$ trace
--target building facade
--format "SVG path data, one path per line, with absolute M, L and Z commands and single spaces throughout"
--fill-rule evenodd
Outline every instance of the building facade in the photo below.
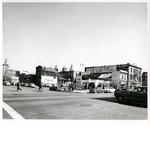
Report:
M 135 65 L 128 63 L 126 64 L 111 65 L 103 66 L 85 67 L 85 72 L 89 72 L 94 75 L 100 80 L 109 81 L 111 86 L 116 88 L 116 87 L 120 85 L 124 85 L 128 88 L 130 88 L 134 86 L 142 85 L 142 83 L 141 78 L 142 80 L 141 74 L 142 68 L 139 67 Z
M 28 83 L 28 84 L 32 83 L 36 84 L 36 75 L 34 74 L 28 74 L 22 73 L 21 75 L 20 73 L 19 80 L 20 83 L 25 83 L 23 84 Z
M 143 72 L 142 75 L 142 86 L 147 86 L 148 83 L 147 79 L 147 75 L 148 73 L 147 72 Z
M 72 70 L 71 71 L 61 70 L 63 71 L 59 72 L 59 76 L 63 77 L 64 78 L 68 81 L 74 82 L 74 81 L 78 75 L 80 71 L 76 71 Z
M 3 65 L 3 83 L 4 81 L 8 81 L 12 84 L 15 85 L 19 80 L 20 71 L 14 70 L 8 67 L 10 66 L 7 64 L 7 59 L 6 59 Z
M 57 76 L 58 72 L 54 69 L 49 67 L 50 68 L 39 66 L 37 66 L 36 69 L 36 85 L 39 85 L 42 81 L 43 86 L 48 86 L 52 84 L 57 84 L 57 79 L 58 81 Z

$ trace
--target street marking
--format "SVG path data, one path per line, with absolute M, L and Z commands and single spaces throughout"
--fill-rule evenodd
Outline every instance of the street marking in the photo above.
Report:
M 3 107 L 7 112 L 13 119 L 25 119 L 23 117 L 12 108 L 4 102 L 3 103 Z

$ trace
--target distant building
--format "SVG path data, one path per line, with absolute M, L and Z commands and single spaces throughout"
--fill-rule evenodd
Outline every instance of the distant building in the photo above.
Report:
M 66 67 L 63 67 L 61 72 L 59 72 L 59 76 L 63 77 L 64 78 L 69 81 L 73 82 L 76 78 L 78 75 L 80 71 L 77 71 L 73 70 L 73 66 L 72 64 L 69 71 L 68 72 Z
M 28 84 L 32 83 L 36 84 L 36 75 L 34 74 L 29 74 L 21 73 L 19 77 L 19 82 L 22 83 L 28 83 Z
M 5 61 L 3 65 L 3 77 L 4 81 L 6 78 L 10 78 L 11 79 L 13 77 L 19 77 L 20 71 L 19 71 L 9 68 L 9 65 L 7 63 L 7 59 L 5 59 Z M 4 78 L 5 78 L 5 79 L 4 80 Z
M 142 86 L 147 86 L 147 75 L 148 73 L 147 72 L 143 72 L 142 75 Z
M 55 69 L 57 68 L 54 69 L 50 67 L 49 68 L 47 67 L 37 66 L 36 69 L 36 85 L 40 85 L 38 84 L 42 82 L 43 85 L 47 86 L 51 84 L 57 84 L 57 73 L 58 73 Z
M 112 87 L 116 87 L 122 84 L 123 85 L 124 85 L 128 88 L 130 88 L 134 86 L 142 85 L 142 79 L 141 74 L 142 68 L 132 64 L 128 63 L 126 64 L 111 65 L 103 66 L 85 67 L 85 72 L 90 72 L 90 74 L 94 75 L 98 78 L 96 79 L 103 80 L 104 82 L 104 83 L 109 81 L 109 82 Z

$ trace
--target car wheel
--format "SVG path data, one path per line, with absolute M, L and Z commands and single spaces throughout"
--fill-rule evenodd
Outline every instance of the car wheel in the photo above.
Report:
M 119 103 L 123 103 L 124 101 L 123 97 L 122 96 L 118 96 L 120 97 L 117 97 L 117 99 Z

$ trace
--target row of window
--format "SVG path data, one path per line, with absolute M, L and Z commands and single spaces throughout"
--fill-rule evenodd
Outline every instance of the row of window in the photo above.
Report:
M 134 76 L 130 75 L 130 80 L 138 81 L 141 82 L 141 77 L 140 76 L 138 77 L 139 76 Z
M 141 76 L 137 77 L 139 76 L 136 76 L 130 75 L 130 81 L 132 81 L 132 80 L 141 82 Z M 125 80 L 126 82 L 127 78 L 127 74 L 120 74 L 120 78 L 121 80 Z
M 132 73 L 141 74 L 141 70 L 140 70 L 133 68 L 130 67 L 130 73 Z
M 126 82 L 127 78 L 127 74 L 120 74 L 120 78 L 121 80 L 125 80 Z

